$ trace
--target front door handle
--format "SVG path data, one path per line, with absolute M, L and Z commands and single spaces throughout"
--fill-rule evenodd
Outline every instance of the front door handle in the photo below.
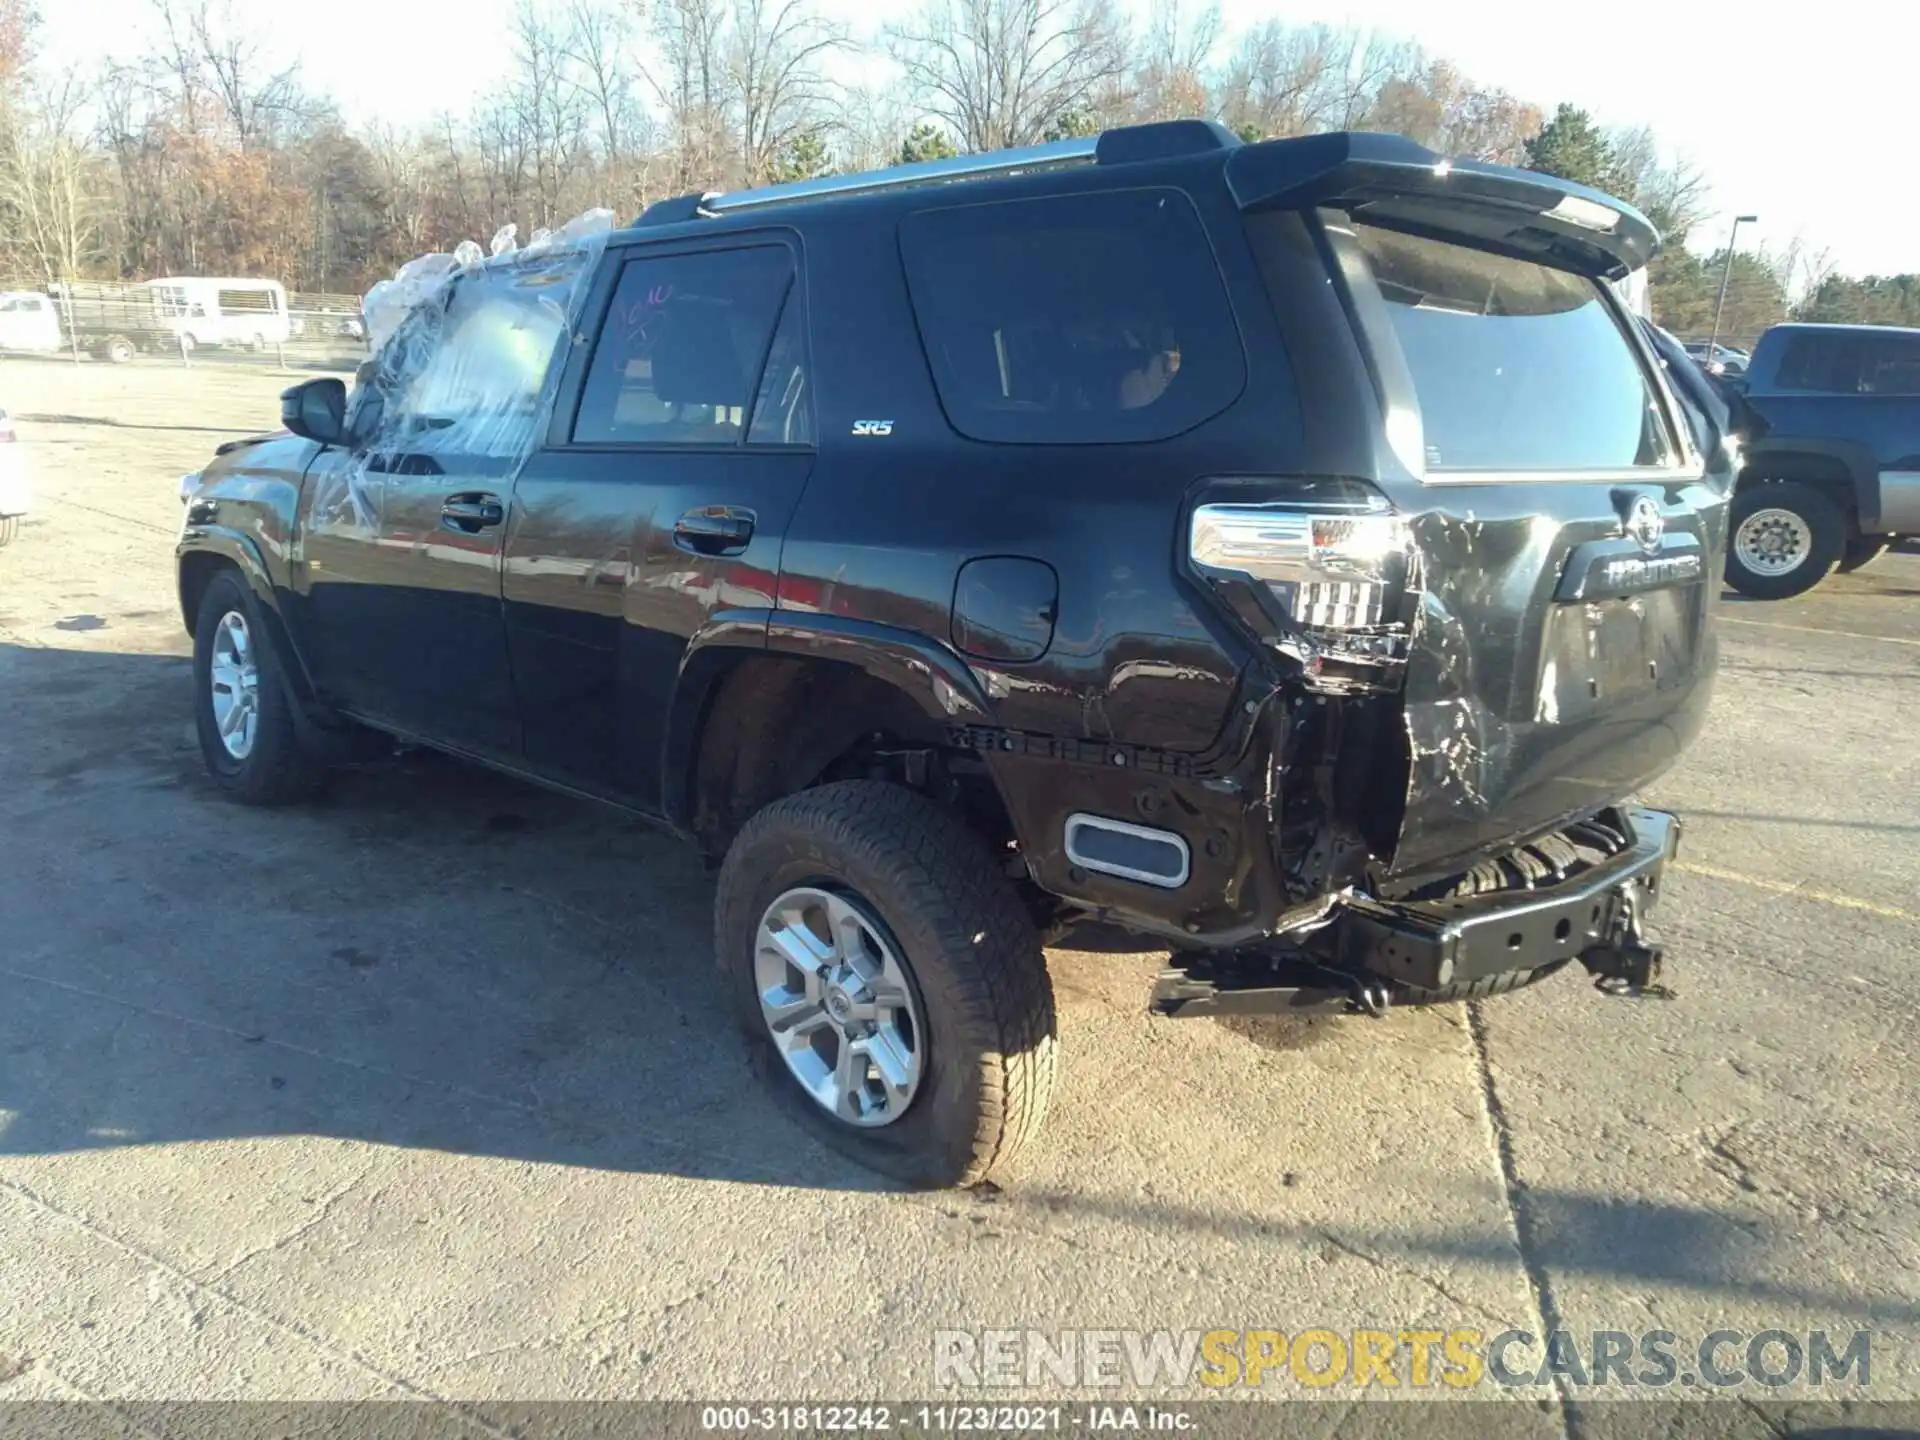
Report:
M 730 506 L 709 506 L 692 510 L 681 516 L 674 526 L 674 541 L 679 548 L 701 555 L 724 556 L 741 554 L 748 547 L 754 531 L 756 517 L 751 510 Z
M 504 507 L 499 497 L 488 493 L 471 492 L 447 496 L 440 511 L 442 528 L 474 535 L 483 529 L 501 524 L 504 518 Z

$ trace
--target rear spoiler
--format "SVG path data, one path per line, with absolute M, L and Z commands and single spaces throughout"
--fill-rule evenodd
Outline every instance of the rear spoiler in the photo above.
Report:
M 1232 195 L 1242 210 L 1332 208 L 1384 227 L 1434 235 L 1614 281 L 1647 264 L 1661 246 L 1658 231 L 1637 209 L 1607 194 L 1542 173 L 1477 161 L 1449 160 L 1402 136 L 1364 132 L 1342 132 L 1264 142 L 1235 148 L 1226 160 L 1225 175 Z

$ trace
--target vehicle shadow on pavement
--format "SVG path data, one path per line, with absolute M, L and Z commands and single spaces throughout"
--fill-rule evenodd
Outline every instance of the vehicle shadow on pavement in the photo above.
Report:
M 808 1138 L 758 1080 L 714 978 L 711 933 L 712 880 L 689 847 L 626 815 L 422 752 L 342 775 L 321 800 L 279 811 L 248 810 L 219 794 L 205 777 L 191 736 L 189 661 L 173 657 L 0 646 L 0 893 L 0 1153 L 42 1153 L 304 1133 L 561 1165 L 861 1191 L 892 1187 Z
M 190 664 L 180 657 L 0 646 L 0 1043 L 0 1155 L 41 1156 L 127 1147 L 312 1135 L 517 1162 L 767 1185 L 880 1193 L 894 1187 L 812 1141 L 754 1075 L 712 974 L 711 879 L 688 847 L 620 814 L 424 753 L 345 774 L 323 799 L 279 811 L 248 810 L 215 792 L 190 737 Z M 1538 1251 L 1554 1274 L 1621 1277 L 1911 1322 L 1920 1310 L 1768 1279 L 1793 1240 L 1744 1212 L 1531 1186 L 1524 1197 Z M 1514 1260 L 1505 1234 L 1444 1224 L 1377 1235 L 1290 1224 L 1284 1215 L 1017 1185 L 985 1202 L 1045 1225 L 1057 1210 L 1238 1244 L 1255 1223 L 1321 1247 L 1329 1261 L 1424 1273 Z M 1255 1043 L 1286 1050 L 1320 1040 L 1329 1028 L 1302 1016 L 1228 1026 Z
M 1529 1184 L 1519 1202 L 1530 1259 L 1557 1282 L 1596 1280 L 1723 1296 L 1775 1306 L 1790 1305 L 1873 1324 L 1910 1325 L 1920 1321 L 1920 1304 L 1769 1277 L 1781 1272 L 1780 1256 L 1793 1253 L 1792 1234 L 1750 1214 L 1695 1202 L 1679 1203 Z M 1260 1231 L 1318 1251 L 1327 1264 L 1357 1263 L 1377 1270 L 1426 1276 L 1451 1274 L 1458 1266 L 1498 1268 L 1513 1264 L 1516 1255 L 1508 1236 L 1483 1228 L 1406 1228 L 1382 1235 L 1310 1225 L 1292 1226 L 1270 1212 L 1260 1217 Z M 1054 1210 L 1094 1213 L 1134 1225 L 1229 1241 L 1245 1238 L 1247 1216 L 1165 1200 L 1124 1200 L 1086 1193 L 1037 1190 L 1008 1193 L 998 1204 L 1042 1218 Z M 1489 1197 L 1478 1190 L 1455 1197 L 1464 1213 L 1479 1213 Z M 1447 1198 L 1434 1196 L 1435 1213 L 1445 1214 Z

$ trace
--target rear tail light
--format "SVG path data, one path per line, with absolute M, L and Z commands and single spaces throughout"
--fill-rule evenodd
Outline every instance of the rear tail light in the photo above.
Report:
M 13 423 L 8 413 L 0 410 L 0 443 L 10 443 L 16 441 L 16 435 Z
M 1382 678 L 1377 667 L 1397 667 L 1404 657 L 1405 626 L 1399 622 L 1409 579 L 1411 548 L 1407 524 L 1381 500 L 1331 509 L 1276 505 L 1207 504 L 1194 510 L 1189 537 L 1189 557 L 1196 570 L 1215 583 L 1251 588 L 1271 622 L 1267 639 L 1302 662 L 1310 683 L 1323 683 L 1328 689 L 1374 688 Z

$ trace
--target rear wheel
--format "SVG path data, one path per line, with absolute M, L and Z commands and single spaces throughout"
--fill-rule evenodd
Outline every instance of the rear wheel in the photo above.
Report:
M 303 798 L 317 788 L 323 769 L 302 747 L 281 657 L 256 601 L 236 571 L 224 570 L 209 581 L 196 618 L 194 656 L 197 731 L 206 767 L 217 785 L 248 805 L 277 805 Z
M 1846 523 L 1838 507 L 1821 490 L 1792 481 L 1759 484 L 1736 494 L 1732 509 L 1732 533 L 1725 570 L 1726 582 L 1741 594 L 1757 599 L 1786 599 L 1811 589 L 1831 571 L 1842 555 Z
M 954 817 L 910 790 L 874 781 L 829 784 L 775 802 L 747 821 L 722 867 L 716 905 L 716 958 L 758 1069 L 801 1122 L 834 1148 L 891 1177 L 917 1186 L 969 1186 L 1002 1172 L 1038 1128 L 1052 1092 L 1057 1046 L 1053 998 L 1037 933 L 986 846 Z
M 129 362 L 135 357 L 136 348 L 131 340 L 122 336 L 115 336 L 108 339 L 103 346 L 101 352 L 110 363 L 121 364 Z

